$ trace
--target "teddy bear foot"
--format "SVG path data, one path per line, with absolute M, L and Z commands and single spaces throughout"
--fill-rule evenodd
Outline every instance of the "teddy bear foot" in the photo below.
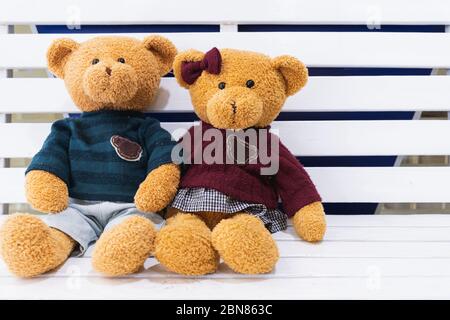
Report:
M 279 258 L 278 248 L 270 233 L 259 218 L 248 214 L 239 214 L 229 219 L 223 220 L 212 230 L 212 241 L 214 246 L 227 265 L 236 272 L 246 274 L 258 274 L 271 272 Z
M 93 253 L 92 264 L 95 270 L 107 276 L 120 276 L 138 272 L 154 249 L 154 243 L 156 232 L 154 224 L 144 217 L 138 216 L 132 216 L 102 234 L 97 242 Z
M 68 257 L 74 248 L 76 242 L 65 234 L 48 226 L 39 218 L 30 214 L 16 214 L 11 217 L 5 222 L 0 231 L 0 241 L 1 245 L 0 250 L 2 256 L 7 266 L 12 273 L 20 277 L 31 277 L 39 275 L 54 269 L 62 264 Z
M 195 215 L 180 213 L 167 221 L 167 225 L 158 234 L 156 240 L 155 256 L 159 262 L 169 270 L 176 273 L 186 275 L 201 275 L 213 273 L 217 270 L 219 263 L 219 255 L 213 247 L 211 240 L 211 231 L 202 220 Z

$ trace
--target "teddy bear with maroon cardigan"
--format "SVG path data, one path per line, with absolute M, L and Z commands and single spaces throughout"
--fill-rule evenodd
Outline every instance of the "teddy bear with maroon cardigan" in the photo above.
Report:
M 304 168 L 275 135 L 269 131 L 270 125 L 279 114 L 287 97 L 296 93 L 307 83 L 308 71 L 304 64 L 294 57 L 285 55 L 274 58 L 255 52 L 214 48 L 206 53 L 195 50 L 189 50 L 178 54 L 175 58 L 173 70 L 178 83 L 189 91 L 194 109 L 201 122 L 193 127 L 184 135 L 174 153 L 179 153 L 184 165 L 180 186 L 169 211 L 167 224 L 157 235 L 155 243 L 155 257 L 168 269 L 179 274 L 196 275 L 212 273 L 217 270 L 221 258 L 235 272 L 249 274 L 267 273 L 273 269 L 279 257 L 277 246 L 271 234 L 287 228 L 287 219 L 293 216 L 293 225 L 298 235 L 306 241 L 315 242 L 322 240 L 326 229 L 325 215 L 320 196 Z M 282 203 L 282 208 L 277 207 L 280 198 Z

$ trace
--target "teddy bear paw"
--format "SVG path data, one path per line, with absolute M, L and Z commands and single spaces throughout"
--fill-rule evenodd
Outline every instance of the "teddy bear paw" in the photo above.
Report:
M 317 242 L 322 240 L 324 236 L 326 229 L 326 222 L 324 210 L 321 202 L 315 202 L 306 206 L 298 211 L 295 215 L 293 219 L 294 228 L 300 237 L 305 240 L 309 242 Z
M 256 274 L 267 273 L 272 271 L 279 257 L 278 249 L 275 242 L 270 233 L 259 218 L 246 214 L 240 214 L 231 218 L 222 220 L 213 230 L 212 235 L 213 244 L 227 265 L 236 272 L 246 274 Z
M 156 240 L 155 256 L 159 262 L 169 270 L 176 273 L 186 275 L 201 275 L 213 273 L 217 270 L 219 263 L 219 255 L 212 246 L 210 229 L 196 216 L 182 213 L 168 221 L 167 226 L 162 229 L 158 234 Z
M 0 231 L 1 254 L 6 264 L 11 272 L 20 277 L 31 277 L 39 275 L 51 270 L 57 267 L 65 261 L 73 249 L 75 242 L 69 237 L 63 233 L 46 225 L 41 219 L 29 214 L 16 214 L 11 217 L 5 222 Z
M 26 194 L 27 200 L 34 209 L 46 213 L 57 213 L 62 211 L 67 208 L 69 198 L 67 185 L 59 178 L 51 173 L 40 170 L 31 170 L 26 176 Z
M 141 184 L 138 189 L 135 196 L 135 206 L 142 212 L 157 212 L 163 209 L 171 202 L 177 191 L 180 179 L 180 169 L 175 164 L 165 164 L 155 169 L 148 174 L 146 178 Z
M 126 219 L 119 224 L 104 232 L 97 242 L 93 254 L 92 263 L 95 270 L 105 275 L 112 276 L 118 276 L 130 274 L 138 272 L 154 249 L 154 242 L 156 235 L 154 224 L 144 217 L 138 216 L 134 216 Z

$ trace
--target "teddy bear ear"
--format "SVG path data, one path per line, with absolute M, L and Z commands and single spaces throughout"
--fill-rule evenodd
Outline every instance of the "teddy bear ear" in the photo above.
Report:
M 273 67 L 281 74 L 285 82 L 286 86 L 286 93 L 288 96 L 292 95 L 296 93 L 302 88 L 306 85 L 308 78 L 308 69 L 301 61 L 294 57 L 286 55 L 285 55 L 274 58 L 272 62 Z
M 47 52 L 47 61 L 48 69 L 55 75 L 60 78 L 64 78 L 64 67 L 69 57 L 73 52 L 77 50 L 80 45 L 75 41 L 69 38 L 61 38 L 53 41 Z
M 163 76 L 167 74 L 171 70 L 173 61 L 176 54 L 177 54 L 177 50 L 173 43 L 168 39 L 161 36 L 154 35 L 146 37 L 143 42 L 146 49 L 153 53 L 158 60 L 160 65 L 160 75 Z
M 184 62 L 192 62 L 199 61 L 203 60 L 203 59 L 205 55 L 203 52 L 197 50 L 191 49 L 190 50 L 184 51 L 176 55 L 173 65 L 173 69 L 175 77 L 180 86 L 181 86 L 187 89 L 191 86 L 189 84 L 183 80 L 181 69 Z

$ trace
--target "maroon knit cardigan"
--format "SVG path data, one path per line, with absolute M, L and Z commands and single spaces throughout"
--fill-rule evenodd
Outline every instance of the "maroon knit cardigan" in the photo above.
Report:
M 289 217 L 308 204 L 321 200 L 320 196 L 306 171 L 300 163 L 284 145 L 276 139 L 279 144 L 279 171 L 273 175 L 261 175 L 261 168 L 269 165 L 262 165 L 258 160 L 258 163 L 237 164 L 228 164 L 223 161 L 219 163 L 208 164 L 203 161 L 198 164 L 192 163 L 195 155 L 204 150 L 210 143 L 218 143 L 218 141 L 204 141 L 203 136 L 206 130 L 213 128 L 221 131 L 223 139 L 221 143 L 226 149 L 226 130 L 217 129 L 207 123 L 201 122 L 201 132 L 197 125 L 189 129 L 189 140 L 186 134 L 181 140 L 181 145 L 185 147 L 190 143 L 190 150 L 184 149 L 184 159 L 190 159 L 191 164 L 185 164 L 180 186 L 184 188 L 195 188 L 200 187 L 214 189 L 231 197 L 241 201 L 259 204 L 263 204 L 272 210 L 278 207 L 278 200 L 281 199 L 284 211 Z M 270 156 L 270 143 L 274 136 L 271 132 L 267 141 Z M 196 127 L 201 136 L 193 134 Z M 198 143 L 194 144 L 195 139 L 202 139 Z M 186 150 L 190 151 L 188 156 Z M 263 129 L 268 131 L 268 127 Z

